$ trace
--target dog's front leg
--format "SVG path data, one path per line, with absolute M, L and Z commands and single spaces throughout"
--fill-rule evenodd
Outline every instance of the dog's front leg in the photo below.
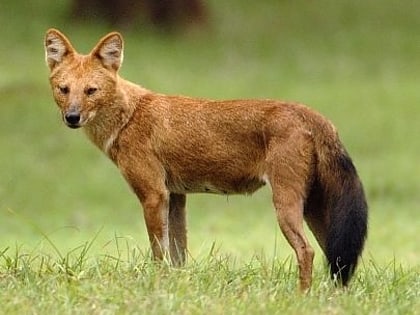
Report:
M 186 201 L 186 194 L 180 194 L 170 193 L 169 212 L 169 242 L 171 259 L 172 263 L 176 266 L 180 266 L 184 265 L 186 259 L 187 245 L 186 217 L 185 209 Z
M 153 254 L 154 258 L 160 260 L 165 258 L 169 258 L 169 193 L 165 192 L 151 192 L 145 195 L 141 200 L 143 208 L 145 221 Z
M 142 163 L 138 163 L 138 158 L 134 161 L 130 159 L 122 158 L 116 162 L 119 168 L 142 204 L 146 226 L 154 258 L 158 260 L 169 258 L 169 205 L 170 195 L 165 183 L 165 177 L 164 172 L 160 164 L 150 158 Z

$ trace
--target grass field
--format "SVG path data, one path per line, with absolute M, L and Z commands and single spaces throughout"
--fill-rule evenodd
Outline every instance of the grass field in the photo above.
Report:
M 190 258 L 187 267 L 178 269 L 150 264 L 146 234 L 140 207 L 115 167 L 91 145 L 81 132 L 67 129 L 61 121 L 50 94 L 42 44 L 45 29 L 56 26 L 69 36 L 79 50 L 86 52 L 111 28 L 94 22 L 76 24 L 66 18 L 68 1 L 36 0 L 23 3 L 3 1 L 0 10 L 2 44 L 0 50 L 0 262 L 0 314 L 361 314 L 420 314 L 420 245 L 418 241 L 420 194 L 420 106 L 420 19 L 420 3 L 413 1 L 288 1 L 267 0 L 254 4 L 244 1 L 208 1 L 212 19 L 207 28 L 169 36 L 147 29 L 123 32 L 126 42 L 125 63 L 121 72 L 124 77 L 159 92 L 214 98 L 275 98 L 301 101 L 320 111 L 335 123 L 364 183 L 370 206 L 369 237 L 360 267 L 348 291 L 336 290 L 329 280 L 320 250 L 311 238 L 316 250 L 314 285 L 307 297 L 295 293 L 297 277 L 294 255 L 278 229 L 268 190 L 263 190 L 250 197 L 194 195 L 188 198 Z

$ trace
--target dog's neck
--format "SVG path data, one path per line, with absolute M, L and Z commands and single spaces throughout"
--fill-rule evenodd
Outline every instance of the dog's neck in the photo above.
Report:
M 133 83 L 118 77 L 117 80 L 116 92 L 111 101 L 101 107 L 96 114 L 95 118 L 85 126 L 84 130 L 90 140 L 101 150 L 107 155 L 117 139 L 122 129 L 125 127 L 132 117 L 136 109 L 136 99 L 151 92 Z

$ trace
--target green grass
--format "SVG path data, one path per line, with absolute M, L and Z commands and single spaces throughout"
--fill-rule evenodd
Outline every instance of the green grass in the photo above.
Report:
M 23 254 L 18 250 L 10 250 L 10 256 L 3 254 L 0 283 L 2 304 L 2 310 L 5 314 L 16 313 L 46 313 L 50 314 L 85 313 L 101 314 L 108 313 L 128 314 L 133 313 L 163 314 L 168 313 L 185 314 L 295 314 L 414 314 L 420 305 L 418 301 L 420 289 L 419 272 L 407 271 L 394 261 L 382 267 L 371 261 L 361 266 L 356 278 L 347 290 L 336 289 L 327 277 L 324 268 L 316 267 L 312 290 L 304 296 L 295 289 L 296 269 L 290 259 L 285 261 L 257 255 L 245 264 L 239 263 L 233 258 L 217 252 L 214 248 L 206 255 L 192 261 L 184 268 L 174 269 L 167 265 L 151 264 L 148 256 L 125 240 L 116 237 L 113 244 L 118 250 L 115 256 L 108 254 L 93 255 L 89 254 L 92 240 L 64 255 L 57 252 L 56 257 L 39 253 L 39 249 L 28 254 Z
M 233 259 L 216 252 L 211 252 L 206 256 L 191 262 L 185 268 L 173 269 L 166 265 L 151 264 L 145 255 L 136 248 L 132 248 L 123 240 L 115 238 L 115 246 L 125 248 L 118 250 L 118 256 L 107 255 L 91 256 L 88 251 L 91 243 L 87 243 L 64 257 L 55 258 L 42 254 L 20 255 L 18 250 L 6 259 L 2 267 L 1 288 L 2 310 L 5 314 L 16 313 L 46 313 L 50 314 L 85 313 L 102 314 L 112 313 L 125 314 L 134 313 L 163 314 L 167 313 L 186 314 L 291 314 L 415 314 L 416 307 L 420 306 L 418 301 L 420 286 L 418 281 L 419 273 L 405 270 L 394 262 L 381 268 L 372 262 L 360 267 L 357 277 L 348 290 L 336 289 L 326 277 L 324 268 L 316 268 L 312 290 L 306 296 L 295 291 L 296 270 L 290 260 L 283 261 L 268 259 L 263 256 L 256 256 L 245 264 L 239 264 Z
M 91 145 L 81 132 L 67 129 L 61 122 L 50 93 L 42 45 L 44 31 L 51 26 L 64 31 L 81 51 L 87 52 L 110 28 L 99 23 L 73 24 L 66 19 L 69 1 L 37 1 L 24 3 L 3 1 L 0 12 L 2 43 L 0 51 L 0 279 L 0 313 L 11 314 L 123 314 L 127 313 L 224 314 L 418 314 L 420 247 L 418 242 L 420 193 L 419 88 L 420 5 L 414 1 L 328 1 L 264 1 L 256 5 L 243 1 L 208 2 L 213 19 L 206 29 L 169 36 L 149 30 L 122 31 L 127 42 L 122 76 L 159 92 L 214 98 L 270 98 L 299 100 L 320 111 L 335 123 L 365 185 L 370 207 L 369 237 L 360 267 L 349 289 L 343 293 L 330 283 L 319 248 L 310 237 L 316 249 L 314 287 L 305 298 L 295 292 L 297 278 L 294 255 L 278 229 L 267 188 L 250 197 L 194 195 L 188 198 L 190 258 L 187 267 L 178 269 L 150 264 L 147 238 L 139 204 L 114 166 Z

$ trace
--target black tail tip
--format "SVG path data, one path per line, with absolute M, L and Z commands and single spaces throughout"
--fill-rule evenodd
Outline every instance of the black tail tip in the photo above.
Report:
M 331 278 L 337 285 L 346 286 L 347 286 L 354 273 L 354 271 L 356 266 L 353 264 L 349 264 L 347 265 L 340 262 L 340 257 L 338 257 L 335 264 L 331 264 L 330 267 L 330 272 Z

